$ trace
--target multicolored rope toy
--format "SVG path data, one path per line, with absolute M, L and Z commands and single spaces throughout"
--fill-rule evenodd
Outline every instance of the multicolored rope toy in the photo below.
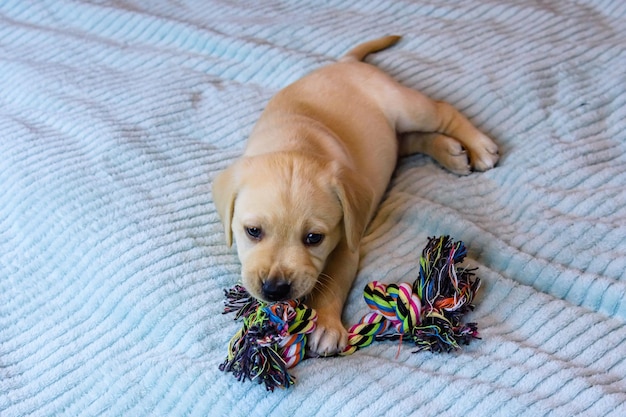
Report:
M 447 235 L 437 238 L 431 238 L 422 253 L 418 278 L 412 284 L 404 283 L 386 285 L 376 281 L 369 283 L 364 290 L 364 297 L 367 304 L 373 311 L 364 316 L 359 323 L 352 326 L 349 330 L 349 345 L 342 354 L 351 354 L 359 348 L 370 345 L 374 340 L 395 339 L 410 339 L 418 346 L 417 351 L 426 350 L 441 352 L 459 348 L 459 344 L 468 344 L 474 338 L 478 338 L 477 323 L 461 323 L 462 315 L 473 309 L 472 301 L 481 281 L 475 276 L 472 269 L 456 267 L 456 263 L 462 263 L 468 251 L 462 242 L 453 242 Z
M 260 383 L 265 382 L 266 390 L 273 391 L 275 387 L 290 387 L 296 380 L 286 371 L 301 361 L 305 357 L 306 335 L 314 331 L 317 316 L 314 310 L 307 307 L 298 301 L 292 300 L 268 304 L 259 301 L 248 294 L 244 287 L 238 285 L 229 291 L 225 291 L 227 299 L 224 313 L 236 311 L 236 318 L 243 317 L 243 327 L 230 341 L 227 360 L 220 365 L 220 370 L 233 373 L 238 380 L 243 381 L 247 379 L 256 380 Z
M 472 302 L 481 280 L 473 274 L 475 269 L 457 267 L 465 258 L 467 250 L 463 242 L 453 242 L 448 235 L 437 238 L 430 238 L 422 253 L 418 277 L 413 283 L 385 284 L 375 281 L 368 284 L 364 291 L 365 301 L 372 311 L 363 317 L 360 322 L 349 329 L 349 344 L 341 354 L 348 355 L 376 340 L 401 339 L 411 339 L 419 348 L 415 351 L 428 350 L 440 352 L 459 348 L 460 344 L 467 344 L 478 335 L 476 323 L 462 324 L 462 316 L 473 308 Z M 267 390 L 273 391 L 275 387 L 287 388 L 296 382 L 287 370 L 304 359 L 306 351 L 306 336 L 315 329 L 316 312 L 298 301 L 293 300 L 268 304 L 258 301 L 248 294 L 244 287 L 238 285 L 225 291 L 226 301 L 225 313 L 236 312 L 236 319 L 243 317 L 243 328 L 231 339 L 227 359 L 220 366 L 220 370 L 233 373 L 238 380 L 256 380 L 260 383 L 264 382 Z

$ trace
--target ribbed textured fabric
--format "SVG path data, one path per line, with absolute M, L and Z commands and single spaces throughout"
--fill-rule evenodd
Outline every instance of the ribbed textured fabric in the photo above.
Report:
M 8 0 L 0 3 L 0 413 L 3 417 L 64 415 L 277 416 L 429 415 L 434 416 L 626 416 L 626 3 L 621 0 L 536 2 L 478 0 L 450 1 L 335 0 L 273 2 Z M 271 94 L 310 71 L 335 60 L 357 43 L 388 34 L 404 35 L 398 46 L 367 58 L 404 84 L 453 104 L 501 146 L 502 159 L 494 170 L 461 178 L 447 172 L 422 155 L 403 159 L 363 244 L 361 268 L 345 309 L 344 322 L 353 324 L 367 311 L 361 292 L 367 281 L 412 282 L 419 253 L 428 236 L 447 234 L 466 243 L 484 281 L 471 319 L 478 322 L 482 339 L 452 354 L 412 353 L 412 346 L 380 341 L 350 357 L 306 360 L 293 369 L 297 382 L 293 389 L 269 393 L 255 383 L 240 383 L 218 369 L 230 338 L 241 325 L 222 313 L 223 290 L 237 282 L 241 270 L 234 249 L 227 248 L 211 196 L 211 179 L 240 154 L 248 134 Z

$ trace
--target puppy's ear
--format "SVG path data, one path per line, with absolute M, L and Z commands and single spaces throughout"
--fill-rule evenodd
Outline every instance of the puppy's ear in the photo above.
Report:
M 373 211 L 373 200 L 374 196 L 373 191 L 370 186 L 363 181 L 353 170 L 346 167 L 341 167 L 335 166 L 332 184 L 335 192 L 339 198 L 343 211 L 343 219 L 346 237 L 349 249 L 354 252 L 359 248 L 359 244 L 362 237 L 368 224 Z
M 233 239 L 232 234 L 232 221 L 234 210 L 234 205 L 239 186 L 238 176 L 236 174 L 236 163 L 220 173 L 214 180 L 212 186 L 212 190 L 213 200 L 223 225 L 227 245 L 231 248 Z

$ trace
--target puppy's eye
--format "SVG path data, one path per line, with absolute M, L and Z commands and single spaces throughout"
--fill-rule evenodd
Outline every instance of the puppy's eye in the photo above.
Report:
M 247 226 L 244 228 L 246 233 L 251 239 L 256 240 L 261 240 L 263 236 L 263 232 L 261 228 L 259 227 L 253 227 L 255 226 L 249 227 Z
M 324 235 L 323 234 L 313 233 L 309 233 L 305 236 L 304 240 L 304 244 L 308 246 L 316 246 L 320 244 L 323 240 L 324 239 Z

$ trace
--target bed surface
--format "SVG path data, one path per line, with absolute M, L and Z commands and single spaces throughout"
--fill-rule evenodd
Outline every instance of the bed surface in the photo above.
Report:
M 394 415 L 447 416 L 626 416 L 626 4 L 622 1 L 345 1 L 31 1 L 0 1 L 0 413 L 3 417 L 67 415 L 311 416 Z M 419 253 L 429 236 L 448 234 L 465 242 L 483 283 L 470 320 L 477 321 L 482 339 L 449 354 L 415 353 L 410 345 L 381 341 L 348 357 L 306 360 L 292 370 L 297 379 L 295 387 L 270 393 L 255 383 L 241 383 L 219 370 L 229 339 L 241 325 L 222 313 L 224 289 L 236 284 L 241 270 L 234 249 L 227 248 L 211 195 L 211 179 L 241 153 L 245 140 L 268 99 L 283 86 L 337 58 L 357 43 L 388 34 L 403 34 L 401 43 L 367 59 L 404 84 L 454 105 L 500 145 L 502 157 L 496 169 L 462 178 L 446 172 L 425 156 L 403 158 L 363 244 L 360 270 L 343 315 L 345 324 L 355 323 L 367 310 L 361 290 L 368 281 L 413 281 Z

